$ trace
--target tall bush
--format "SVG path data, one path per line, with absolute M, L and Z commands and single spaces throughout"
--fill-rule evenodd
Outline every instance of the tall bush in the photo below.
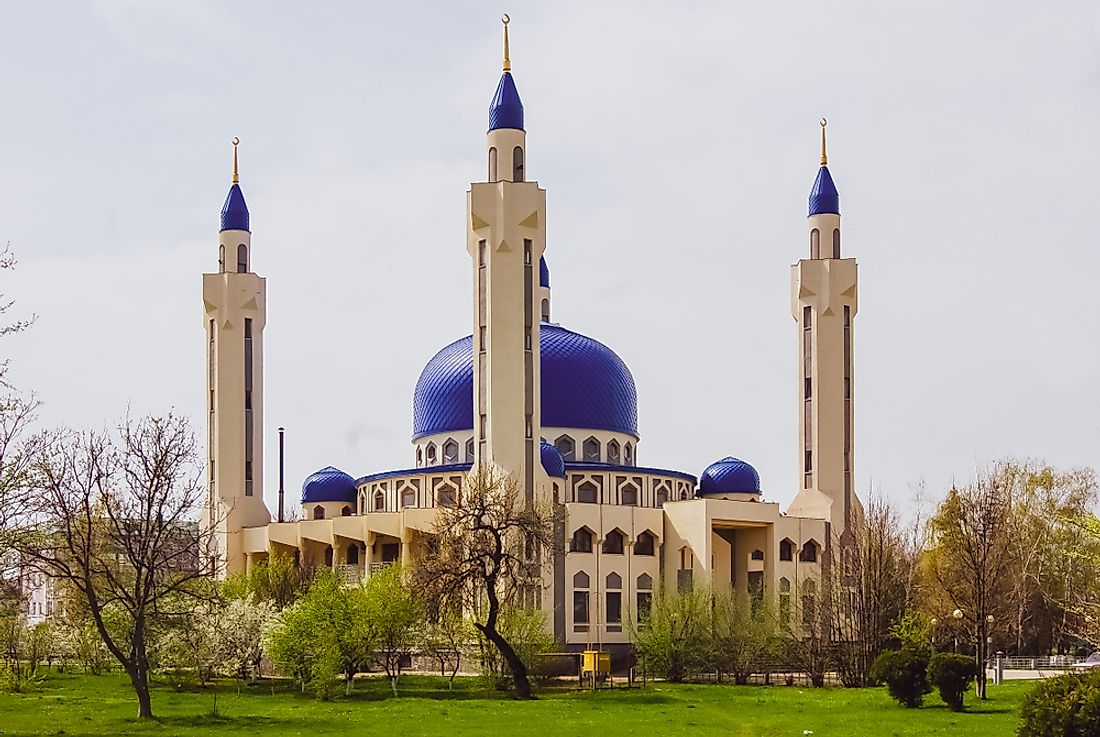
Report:
M 1020 707 L 1021 723 L 1018 730 L 1019 737 L 1093 737 L 1100 734 L 1100 671 L 1094 671 L 1086 674 L 1072 673 L 1039 682 L 1024 699 Z
M 906 708 L 916 708 L 921 705 L 924 695 L 932 691 L 927 674 L 929 660 L 927 655 L 919 651 L 908 649 L 902 649 L 884 652 L 875 659 L 870 674 L 873 680 L 885 683 L 891 696 Z
M 940 697 L 952 711 L 962 711 L 964 707 L 963 699 L 966 692 L 973 683 L 978 673 L 978 668 L 974 659 L 968 656 L 949 653 L 937 653 L 931 657 L 928 667 L 928 679 L 938 690 Z
M 671 594 L 665 593 L 660 587 L 648 614 L 638 625 L 632 628 L 632 637 L 636 651 L 651 672 L 670 681 L 679 682 L 711 668 L 713 664 L 712 597 L 709 590 L 697 588 Z

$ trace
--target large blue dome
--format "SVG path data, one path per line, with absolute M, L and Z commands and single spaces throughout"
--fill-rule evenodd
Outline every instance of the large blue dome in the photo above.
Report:
M 705 469 L 699 480 L 698 495 L 730 493 L 760 494 L 760 479 L 756 470 L 748 462 L 729 456 L 712 464 Z
M 330 466 L 312 473 L 303 483 L 301 498 L 302 504 L 321 502 L 344 502 L 355 503 L 357 494 L 355 479 L 346 473 Z
M 542 322 L 540 329 L 542 399 L 541 422 L 543 427 L 596 429 L 637 435 L 637 395 L 633 378 L 624 362 L 609 348 L 596 340 L 552 324 Z M 413 402 L 413 438 L 445 432 L 469 431 L 473 429 L 473 361 L 472 338 L 468 336 L 443 348 L 426 365 L 416 385 Z

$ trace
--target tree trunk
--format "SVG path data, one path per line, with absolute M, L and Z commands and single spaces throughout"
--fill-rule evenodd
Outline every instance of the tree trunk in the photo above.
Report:
M 532 696 L 530 683 L 527 675 L 527 668 L 509 643 L 493 627 L 491 628 L 476 622 L 475 626 L 494 644 L 512 671 L 515 690 L 518 698 L 529 700 Z
M 142 665 L 140 663 L 132 665 L 127 665 L 126 670 L 138 699 L 139 711 L 138 717 L 142 719 L 153 719 L 153 714 L 151 704 L 151 697 L 148 680 L 148 673 Z

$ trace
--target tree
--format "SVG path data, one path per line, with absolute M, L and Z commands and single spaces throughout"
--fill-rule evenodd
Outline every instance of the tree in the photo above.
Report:
M 827 599 L 825 611 L 829 616 L 830 637 L 840 678 L 847 687 L 869 686 L 871 664 L 893 639 L 892 627 L 909 608 L 914 590 L 920 521 L 907 529 L 901 522 L 898 512 L 884 498 L 872 495 L 868 500 L 862 518 L 834 540 L 832 549 L 840 554 L 823 569 L 825 580 L 822 593 Z
M 335 693 L 336 677 L 343 673 L 345 679 L 345 694 L 351 693 L 355 675 L 369 659 L 378 642 L 377 633 L 369 618 L 370 609 L 364 586 L 349 587 L 330 570 L 321 570 L 314 579 L 310 589 L 294 603 L 284 609 L 267 629 L 265 640 L 267 651 L 283 672 L 296 680 L 304 691 L 310 690 L 320 699 L 328 699 Z
M 636 625 L 631 625 L 631 635 L 636 652 L 644 660 L 646 668 L 670 681 L 680 682 L 711 668 L 714 662 L 714 646 L 712 624 L 712 596 L 710 590 L 703 587 L 693 587 L 680 592 L 668 593 L 660 585 L 647 615 Z
M 365 607 L 366 626 L 371 629 L 376 652 L 390 681 L 393 696 L 398 696 L 398 684 L 404 660 L 410 657 L 415 646 L 423 619 L 422 606 L 420 600 L 405 583 L 400 566 L 392 565 L 371 575 L 363 585 L 363 600 Z
M 455 609 L 473 612 L 473 626 L 497 649 L 511 671 L 516 695 L 521 698 L 531 698 L 531 688 L 526 665 L 497 626 L 503 607 L 517 599 L 521 590 L 532 591 L 541 584 L 540 560 L 551 543 L 551 515 L 535 505 L 525 503 L 515 480 L 496 467 L 478 466 L 467 474 L 459 497 L 454 504 L 439 508 L 428 554 L 419 557 L 414 572 L 417 590 L 423 591 L 432 613 Z
M 203 547 L 196 518 L 204 496 L 196 466 L 195 440 L 186 420 L 171 414 L 124 420 L 115 433 L 60 431 L 45 437 L 32 462 L 29 489 L 20 506 L 25 516 L 14 541 L 19 553 L 49 575 L 63 580 L 82 600 L 106 648 L 125 669 L 137 697 L 139 718 L 153 717 L 149 685 L 149 633 L 159 618 L 179 615 L 172 607 L 184 605 L 200 576 L 197 554 Z M 107 620 L 112 611 L 120 620 L 113 624 Z
M 1002 467 L 996 466 L 980 473 L 974 482 L 961 488 L 953 488 L 930 521 L 932 539 L 928 557 L 931 575 L 937 586 L 957 609 L 976 640 L 976 661 L 979 671 L 977 691 L 979 698 L 985 699 L 986 640 L 990 617 L 996 620 L 1004 617 L 1012 587 L 1013 566 L 1019 562 L 1010 537 L 1012 530 L 1012 495 L 1011 480 Z
M 872 664 L 870 675 L 874 681 L 885 683 L 891 696 L 906 708 L 916 708 L 921 705 L 924 695 L 931 692 L 932 688 L 927 676 L 929 657 L 926 652 L 903 648 L 899 650 L 891 650 L 881 653 Z
M 777 630 L 774 612 L 760 604 L 754 604 L 748 593 L 732 591 L 714 595 L 712 642 L 716 668 L 728 672 L 737 684 L 745 685 L 752 674 L 759 671 L 772 652 Z

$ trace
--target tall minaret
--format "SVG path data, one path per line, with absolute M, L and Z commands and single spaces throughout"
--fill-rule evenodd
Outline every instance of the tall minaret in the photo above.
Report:
M 204 326 L 206 330 L 207 356 L 206 368 L 208 427 L 208 501 L 204 523 L 213 529 L 214 556 L 220 576 L 245 570 L 245 555 L 242 548 L 241 528 L 267 524 L 271 518 L 263 500 L 263 335 L 266 319 L 266 280 L 251 271 L 251 251 L 248 209 L 239 185 L 237 158 L 238 139 L 234 139 L 232 184 L 221 213 L 218 272 L 203 274 Z
M 841 241 L 839 196 L 827 166 L 825 128 L 828 121 L 821 120 L 821 165 L 808 200 L 809 258 L 792 265 L 792 314 L 799 326 L 798 375 L 799 419 L 798 423 L 799 491 L 787 513 L 830 520 L 841 535 L 859 515 L 861 508 L 853 490 L 853 396 L 852 325 L 857 309 L 857 266 L 855 260 L 841 258 Z
M 508 16 L 504 16 L 504 50 L 503 73 L 489 109 L 487 181 L 472 183 L 468 195 L 468 252 L 473 260 L 473 313 L 475 462 L 496 464 L 520 482 L 528 502 L 534 497 L 536 474 L 542 471 L 540 460 L 540 345 L 539 330 L 541 307 L 539 264 L 545 248 L 545 193 L 536 182 L 526 182 L 524 111 L 510 71 L 508 40 Z

